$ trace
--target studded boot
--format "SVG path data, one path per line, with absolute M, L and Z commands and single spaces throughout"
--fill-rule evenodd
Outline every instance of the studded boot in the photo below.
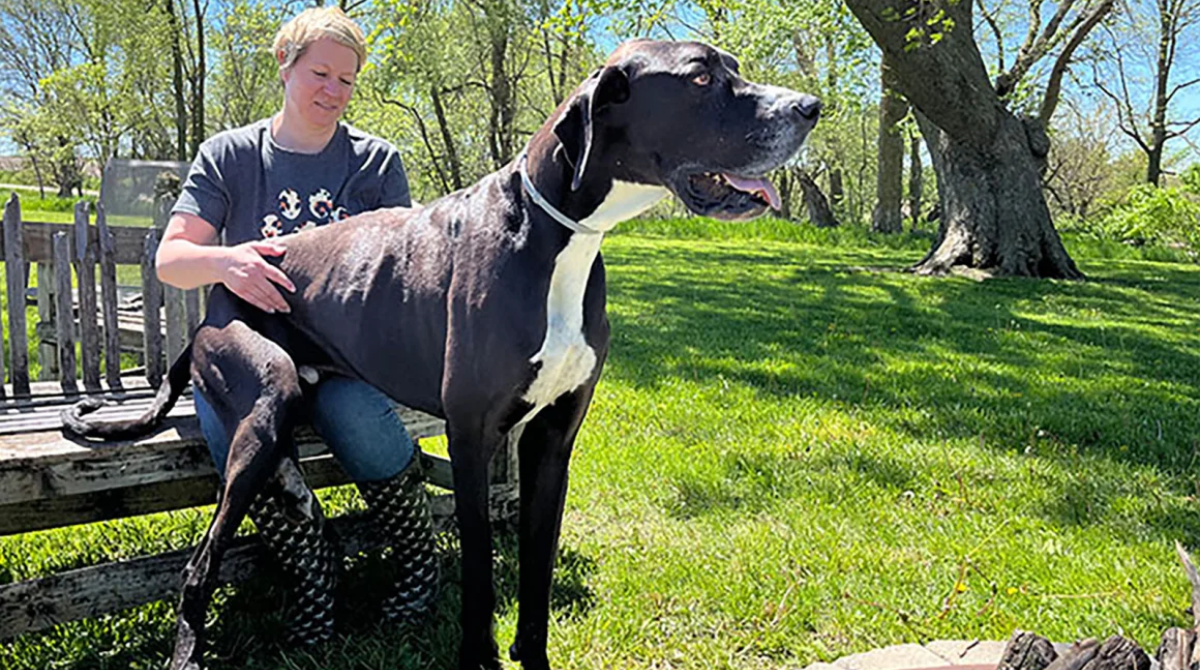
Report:
M 250 507 L 249 514 L 263 540 L 285 575 L 289 584 L 292 602 L 290 607 L 285 638 L 289 644 L 300 646 L 314 645 L 328 640 L 334 635 L 334 596 L 340 555 L 324 532 L 324 519 L 318 504 L 313 500 L 311 518 L 299 517 L 293 510 L 286 510 L 277 496 L 259 495 Z
M 438 582 L 438 568 L 432 519 L 420 467 L 414 464 L 387 480 L 357 483 L 359 490 L 367 504 L 372 524 L 390 546 L 390 561 L 396 575 L 394 589 L 383 601 L 383 613 L 388 620 L 400 623 L 415 623 L 424 618 L 432 609 Z

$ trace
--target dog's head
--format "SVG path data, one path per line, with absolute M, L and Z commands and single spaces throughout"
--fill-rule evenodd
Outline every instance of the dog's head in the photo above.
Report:
M 764 175 L 793 157 L 818 119 L 821 104 L 815 97 L 783 88 L 753 83 L 741 78 L 736 58 L 704 43 L 639 40 L 622 44 L 596 72 L 566 101 L 552 129 L 561 144 L 559 151 L 573 171 L 571 189 L 580 191 L 597 174 L 604 179 L 667 187 L 694 213 L 730 220 L 746 220 L 780 206 L 778 193 Z

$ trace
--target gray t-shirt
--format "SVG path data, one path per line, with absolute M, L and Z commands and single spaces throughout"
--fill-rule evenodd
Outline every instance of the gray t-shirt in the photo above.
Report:
M 294 152 L 277 145 L 270 135 L 271 119 L 266 119 L 212 136 L 201 145 L 172 213 L 191 213 L 214 225 L 229 245 L 279 236 L 382 207 L 412 206 L 407 178 L 397 150 L 389 143 L 342 123 L 322 152 L 313 155 Z

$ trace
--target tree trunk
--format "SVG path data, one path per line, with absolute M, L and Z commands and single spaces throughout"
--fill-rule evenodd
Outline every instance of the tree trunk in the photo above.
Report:
M 52 165 L 59 188 L 57 193 L 58 197 L 69 198 L 75 188 L 82 180 L 75 149 L 66 137 L 58 136 L 56 140 L 59 148 Z
M 792 209 L 791 205 L 792 193 L 792 185 L 793 181 L 789 172 L 786 168 L 778 171 L 778 176 L 775 181 L 779 191 L 781 207 L 778 216 L 785 220 L 791 220 Z
M 911 220 L 911 230 L 916 232 L 921 219 L 921 213 L 923 190 L 923 168 L 920 150 L 921 139 L 918 133 L 913 132 L 909 139 L 910 146 L 909 201 L 909 208 Z
M 205 121 L 204 117 L 206 66 L 206 60 L 204 26 L 204 16 L 202 12 L 201 0 L 193 0 L 195 14 L 197 37 L 197 66 L 192 86 L 193 98 L 192 104 L 191 155 L 195 156 L 198 152 L 200 145 L 205 138 Z
M 828 146 L 828 153 L 827 157 L 829 185 L 829 201 L 835 206 L 840 205 L 845 197 L 842 166 L 844 153 L 841 149 L 841 142 L 837 134 L 830 134 L 826 139 Z M 837 37 L 831 32 L 825 35 L 824 45 L 826 54 L 826 86 L 828 91 L 837 91 L 839 78 L 837 51 Z M 832 101 L 827 101 L 822 112 L 826 118 L 835 118 L 838 111 Z
M 943 210 L 935 245 L 914 270 L 924 274 L 943 274 L 961 266 L 997 275 L 1069 278 L 1083 278 L 1055 232 L 1041 186 L 1039 166 L 1048 152 L 1048 138 L 1039 124 L 1021 121 L 1008 111 L 995 93 L 973 37 L 973 2 L 947 3 L 917 3 L 913 0 L 846 0 L 850 8 L 893 65 L 897 88 L 913 106 L 933 158 Z M 936 42 L 928 35 L 929 31 L 941 35 Z M 927 32 L 916 33 L 919 25 Z
M 922 115 L 918 115 L 922 133 L 927 138 L 935 172 L 942 210 L 937 237 L 932 250 L 913 268 L 920 274 L 945 274 L 961 266 L 1003 276 L 1053 277 L 1075 279 L 1083 278 L 1054 230 L 1041 188 L 1039 164 L 1031 151 L 1026 124 L 1009 114 L 997 132 L 994 146 L 982 150 L 956 141 Z
M 796 177 L 801 188 L 809 220 L 816 226 L 821 228 L 836 227 L 840 225 L 833 213 L 827 199 L 813 179 L 803 170 L 797 170 Z
M 436 119 L 445 149 L 446 159 L 449 165 L 451 184 L 454 191 L 464 188 L 462 173 L 462 167 L 444 109 L 438 85 L 434 83 L 431 87 L 431 99 L 434 106 Z
M 1171 54 L 1175 20 L 1174 13 L 1163 7 L 1163 3 L 1159 1 L 1159 41 L 1156 57 L 1155 97 L 1153 114 L 1151 120 L 1151 135 L 1148 153 L 1146 182 L 1157 186 L 1161 178 L 1163 152 L 1166 140 L 1166 120 L 1169 97 L 1167 89 L 1173 60 Z
M 908 105 L 892 86 L 889 63 L 885 56 L 881 69 L 881 81 L 882 93 L 879 112 L 877 188 L 877 199 L 872 218 L 872 230 L 881 233 L 898 233 L 903 231 L 901 209 L 904 147 L 898 124 L 907 115 Z
M 490 48 L 490 84 L 489 88 L 491 112 L 490 119 L 490 148 L 495 170 L 504 165 L 515 156 L 514 126 L 516 115 L 516 96 L 506 69 L 506 61 L 508 57 L 513 18 L 507 3 L 487 3 L 485 10 Z
M 31 156 L 30 160 L 35 173 L 35 177 L 38 185 L 39 193 L 41 199 L 45 200 L 45 186 L 39 163 L 35 157 Z
M 829 171 L 829 200 L 836 205 L 841 203 L 845 198 L 845 193 L 843 175 L 842 169 L 837 166 L 830 166 Z
M 167 13 L 169 29 L 171 33 L 172 73 L 173 94 L 175 105 L 175 115 L 176 147 L 175 158 L 180 161 L 187 161 L 187 122 L 183 76 L 183 57 L 180 43 L 181 33 L 174 8 L 175 0 L 164 0 L 164 7 Z

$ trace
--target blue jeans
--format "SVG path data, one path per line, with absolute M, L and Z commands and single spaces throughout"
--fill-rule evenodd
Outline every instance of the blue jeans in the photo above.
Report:
M 376 388 L 360 380 L 337 376 L 322 378 L 314 389 L 307 389 L 304 400 L 306 412 L 318 434 L 322 437 L 335 457 L 354 481 L 378 481 L 391 478 L 407 467 L 414 457 L 415 446 L 399 416 L 395 413 L 396 403 Z M 194 395 L 196 412 L 202 432 L 217 470 L 223 480 L 231 440 L 209 402 L 197 391 Z

